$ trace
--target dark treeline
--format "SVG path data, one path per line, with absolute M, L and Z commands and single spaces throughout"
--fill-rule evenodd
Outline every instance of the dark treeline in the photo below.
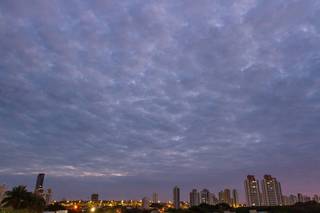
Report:
M 297 203 L 294 205 L 290 206 L 268 207 L 257 207 L 253 208 L 249 207 L 233 208 L 226 204 L 210 205 L 202 204 L 198 206 L 192 207 L 188 209 L 168 209 L 167 212 L 170 213 L 222 213 L 225 211 L 229 211 L 237 213 L 247 213 L 250 211 L 248 210 L 253 210 L 262 211 L 270 213 L 320 213 L 320 204 L 316 202 L 312 201 L 311 202 L 303 203 Z M 123 212 L 130 213 L 148 213 L 152 212 L 152 210 L 146 211 L 147 210 L 134 209 L 130 209 L 132 210 L 127 210 Z
M 253 210 L 262 211 L 270 213 L 320 213 L 320 204 L 314 201 L 309 201 L 311 202 L 301 203 L 296 203 L 295 205 L 289 206 L 267 207 L 250 207 L 232 208 L 228 206 L 228 204 L 209 205 L 203 204 L 199 206 L 195 207 L 192 207 L 188 209 L 170 209 L 169 208 L 168 213 L 222 213 L 227 210 L 238 213 L 247 213 L 250 211 L 248 210 Z
M 2 200 L 1 205 L 3 207 L 8 207 L 12 208 L 16 210 L 25 210 L 31 213 L 42 213 L 46 206 L 45 200 L 40 196 L 37 196 L 36 194 L 27 191 L 26 186 L 16 186 L 10 191 L 5 192 L 5 198 Z

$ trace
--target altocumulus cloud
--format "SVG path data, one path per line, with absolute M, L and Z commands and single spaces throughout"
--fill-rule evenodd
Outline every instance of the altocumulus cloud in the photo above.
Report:
M 319 166 L 320 134 L 318 130 L 320 123 L 320 23 L 319 19 L 320 3 L 316 0 L 289 1 L 285 0 L 258 1 L 252 0 L 228 1 L 26 1 L 2 0 L 0 5 L 0 173 L 7 184 L 13 184 L 11 177 L 30 177 L 39 172 L 47 172 L 55 188 L 56 196 L 83 196 L 80 185 L 85 188 L 89 184 L 99 192 L 101 183 L 110 188 L 108 195 L 120 198 L 134 196 L 135 189 L 131 185 L 144 186 L 164 193 L 163 188 L 179 184 L 187 190 L 194 186 L 205 186 L 215 191 L 224 186 L 233 186 L 240 189 L 243 177 L 249 173 L 260 175 L 271 172 L 284 183 L 284 191 L 317 192 L 316 182 L 320 177 Z M 71 186 L 67 191 L 58 182 L 71 181 L 80 176 L 82 182 Z M 146 187 L 135 194 L 150 193 Z M 124 194 L 118 194 L 117 189 L 122 189 Z

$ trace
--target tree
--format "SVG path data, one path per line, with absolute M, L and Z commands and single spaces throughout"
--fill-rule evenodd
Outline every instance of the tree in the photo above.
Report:
M 36 212 L 40 213 L 45 209 L 46 205 L 46 203 L 43 197 L 37 195 L 29 192 L 29 194 L 27 202 L 27 207 L 30 212 Z
M 29 196 L 29 192 L 27 191 L 26 186 L 24 186 L 20 185 L 15 187 L 10 191 L 5 192 L 5 197 L 1 202 L 4 207 L 11 207 L 15 209 L 23 209 L 27 207 L 27 201 Z
M 27 191 L 26 186 L 20 186 L 22 185 L 14 187 L 11 191 L 7 191 L 5 194 L 5 198 L 1 202 L 4 207 L 11 207 L 14 209 L 26 209 L 33 213 L 36 212 L 42 212 L 45 206 L 45 200 L 41 197 L 37 195 Z
M 55 204 L 51 204 L 47 206 L 45 210 L 49 211 L 53 211 L 66 210 L 66 208 L 62 205 L 58 203 L 53 203 Z

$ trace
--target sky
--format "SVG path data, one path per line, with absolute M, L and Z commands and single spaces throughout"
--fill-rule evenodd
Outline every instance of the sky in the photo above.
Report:
M 284 193 L 320 193 L 320 130 L 320 1 L 316 0 L 198 0 L 162 0 L 122 0 L 80 1 L 68 0 L 39 1 L 0 0 L 0 182 L 10 187 L 21 183 L 33 191 L 37 173 L 42 172 L 46 174 L 44 187 L 52 188 L 54 199 L 88 199 L 91 193 L 99 193 L 101 199 L 140 199 L 157 191 L 161 200 L 172 199 L 172 188 L 176 185 L 181 187 L 182 199 L 186 200 L 191 188 L 206 188 L 215 193 L 227 187 L 238 189 L 243 200 L 243 182 L 247 174 L 252 174 L 261 179 L 264 174 L 271 174 L 281 182 Z

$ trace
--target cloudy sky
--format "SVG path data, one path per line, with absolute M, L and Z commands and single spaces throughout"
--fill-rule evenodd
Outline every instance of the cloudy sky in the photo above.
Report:
M 27 184 L 30 190 L 34 187 L 36 174 L 42 172 L 46 173 L 45 187 L 52 187 L 55 199 L 68 198 L 88 198 L 91 193 L 98 192 L 102 199 L 139 199 L 156 191 L 161 199 L 170 199 L 173 185 L 180 185 L 183 200 L 192 188 L 207 188 L 216 193 L 225 187 L 236 188 L 243 194 L 243 179 L 248 174 L 253 174 L 260 178 L 267 172 L 281 180 L 284 193 L 319 193 L 320 165 L 320 4 L 319 0 L 236 0 L 232 1 L 218 0 L 178 0 L 151 1 L 144 0 L 102 1 L 35 1 L 1 0 L 0 8 L 0 181 L 9 187 L 19 184 Z

